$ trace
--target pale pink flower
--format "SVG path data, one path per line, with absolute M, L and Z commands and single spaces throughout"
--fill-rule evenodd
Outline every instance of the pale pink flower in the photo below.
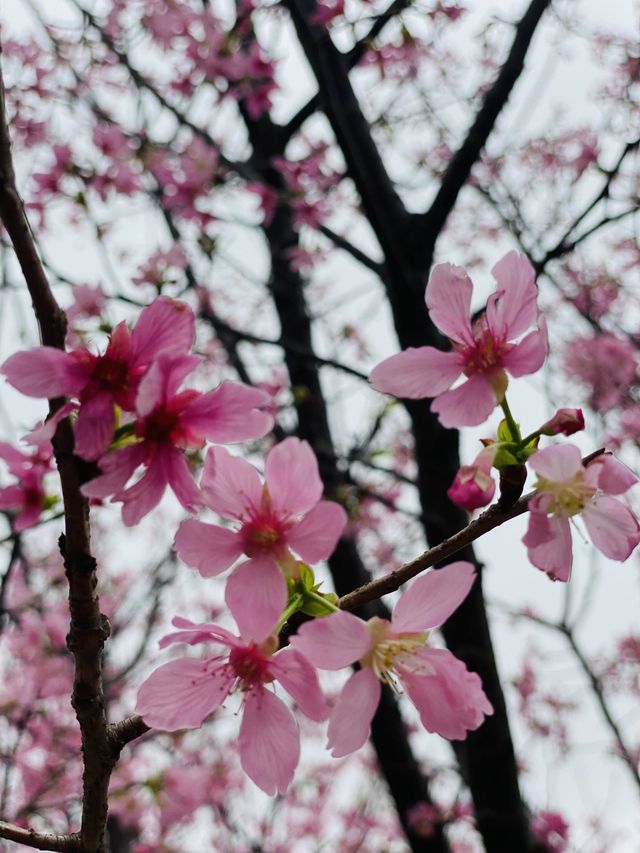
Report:
M 307 443 L 291 436 L 272 448 L 266 458 L 264 486 L 254 466 L 218 447 L 208 450 L 200 486 L 204 503 L 223 517 L 239 523 L 241 527 L 236 531 L 192 519 L 181 523 L 175 539 L 175 549 L 184 563 L 198 569 L 206 578 L 226 571 L 243 554 L 249 558 L 236 568 L 226 585 L 226 599 L 244 635 L 256 638 L 278 619 L 288 601 L 285 576 L 296 570 L 297 562 L 291 549 L 310 564 L 326 559 L 332 552 L 347 522 L 346 512 L 339 504 L 321 499 L 324 489 L 315 455 Z
M 625 492 L 639 480 L 628 468 L 608 454 L 600 455 L 587 466 L 583 466 L 579 449 L 573 445 L 566 444 L 547 448 L 536 453 L 528 461 L 538 478 L 535 487 L 537 493 L 529 503 L 529 527 L 522 541 L 527 547 L 529 559 L 533 565 L 549 574 L 553 580 L 568 581 L 572 564 L 571 517 L 581 514 L 593 545 L 611 560 L 625 561 L 640 542 L 640 526 L 635 516 L 627 506 L 613 496 Z
M 270 634 L 277 627 L 274 621 L 259 641 L 238 636 L 214 624 L 195 624 L 178 616 L 172 621 L 178 631 L 163 638 L 160 643 L 161 648 L 179 642 L 191 644 L 212 643 L 230 647 L 228 656 L 220 654 L 201 660 L 186 657 L 173 660 L 154 671 L 139 689 L 136 710 L 150 727 L 168 731 L 199 727 L 207 716 L 221 706 L 231 692 L 242 692 L 243 714 L 238 741 L 241 765 L 249 777 L 267 794 L 284 793 L 292 780 L 300 755 L 299 729 L 293 715 L 285 703 L 268 686 L 277 681 L 294 700 L 301 711 L 316 722 L 326 718 L 326 707 L 313 666 L 297 651 L 289 647 L 277 652 L 277 637 Z
M 465 598 L 474 581 L 475 573 L 471 563 L 456 562 L 440 570 L 429 572 L 418 578 L 398 600 L 394 608 L 391 621 L 375 617 L 366 622 L 345 610 L 303 624 L 291 641 L 292 647 L 300 652 L 314 665 L 322 669 L 337 670 L 359 661 L 361 668 L 350 677 L 340 694 L 330 715 L 327 744 L 335 757 L 347 755 L 362 746 L 369 736 L 371 723 L 381 695 L 381 682 L 389 684 L 398 691 L 398 681 L 418 710 L 424 727 L 449 739 L 464 739 L 468 730 L 475 730 L 493 710 L 483 691 L 478 675 L 468 671 L 463 663 L 447 650 L 427 646 L 429 631 L 441 625 Z
M 80 405 L 75 428 L 75 452 L 84 459 L 95 460 L 105 453 L 112 439 L 115 422 L 115 404 L 125 411 L 133 411 L 139 382 L 158 355 L 178 355 L 188 351 L 194 340 L 194 316 L 189 306 L 184 303 L 161 296 L 142 311 L 132 332 L 123 321 L 114 328 L 104 355 L 94 355 L 84 348 L 67 352 L 46 346 L 16 353 L 4 362 L 0 370 L 12 385 L 27 396 L 50 398 L 69 396 L 79 399 Z
M 123 501 L 122 518 L 127 527 L 135 525 L 159 503 L 168 484 L 179 500 L 188 511 L 195 512 L 202 502 L 200 493 L 193 479 L 185 452 L 201 449 L 207 440 L 230 443 L 262 437 L 271 427 L 274 419 L 259 408 L 270 401 L 264 392 L 237 382 L 224 382 L 212 392 L 204 393 L 191 389 L 180 390 L 185 379 L 202 360 L 196 356 L 183 355 L 174 357 L 160 356 L 153 363 L 140 382 L 135 404 L 137 419 L 135 423 L 136 442 L 110 452 L 99 461 L 102 475 L 86 483 L 81 490 L 90 498 L 105 498 L 111 496 L 114 501 Z M 131 486 L 126 485 L 140 465 L 145 467 L 145 473 Z
M 495 491 L 495 482 L 490 474 L 495 454 L 495 449 L 492 445 L 481 450 L 472 464 L 461 466 L 456 475 L 452 484 L 447 491 L 449 498 L 457 505 L 469 511 L 489 504 L 493 498 Z
M 442 263 L 433 269 L 424 295 L 432 322 L 451 340 L 452 352 L 445 352 L 429 346 L 409 349 L 387 359 L 373 369 L 370 379 L 375 390 L 410 399 L 435 398 L 431 407 L 445 427 L 475 426 L 486 420 L 503 396 L 507 383 L 506 371 L 517 378 L 540 370 L 547 353 L 546 329 L 536 306 L 535 272 L 526 257 L 511 251 L 494 266 L 492 272 L 497 284 L 497 291 L 489 298 L 486 311 L 472 327 L 470 322 L 472 282 L 461 267 Z M 537 321 L 539 328 L 529 333 L 518 343 L 513 342 Z M 461 373 L 467 378 L 459 387 L 449 390 Z

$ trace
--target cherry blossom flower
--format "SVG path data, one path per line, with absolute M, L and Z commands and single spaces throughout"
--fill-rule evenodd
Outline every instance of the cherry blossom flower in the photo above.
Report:
M 369 736 L 371 722 L 381 696 L 381 681 L 398 690 L 400 684 L 419 712 L 424 727 L 449 739 L 464 739 L 468 730 L 475 730 L 493 710 L 483 691 L 479 678 L 448 650 L 427 646 L 429 631 L 440 626 L 465 598 L 474 581 L 475 573 L 471 563 L 456 562 L 440 570 L 429 572 L 418 578 L 398 600 L 394 608 L 391 621 L 374 616 L 366 622 L 350 613 L 343 611 L 303 624 L 291 641 L 292 647 L 300 652 L 314 665 L 322 669 L 337 670 L 359 661 L 361 668 L 351 676 L 340 693 L 329 719 L 328 746 L 335 758 L 347 755 L 362 746 Z
M 241 631 L 248 636 L 260 634 L 280 616 L 288 600 L 285 576 L 295 572 L 298 565 L 291 548 L 309 564 L 325 559 L 331 554 L 347 522 L 346 512 L 338 503 L 321 500 L 324 489 L 315 455 L 307 442 L 291 437 L 272 448 L 266 458 L 264 486 L 254 467 L 244 460 L 231 455 L 222 448 L 214 447 L 208 451 L 200 486 L 205 504 L 225 518 L 241 523 L 238 532 L 192 519 L 182 522 L 175 539 L 175 547 L 181 559 L 206 577 L 218 575 L 228 568 L 243 554 L 249 558 L 236 568 L 226 585 L 226 602 L 232 608 Z
M 457 505 L 469 511 L 489 504 L 493 498 L 495 491 L 495 482 L 490 474 L 495 454 L 495 449 L 492 445 L 481 450 L 472 464 L 461 466 L 456 475 L 452 484 L 447 491 L 449 498 Z
M 271 427 L 274 421 L 270 415 L 260 410 L 261 405 L 269 405 L 269 398 L 264 392 L 237 382 L 226 381 L 212 392 L 203 393 L 192 389 L 179 391 L 185 379 L 202 362 L 198 356 L 183 355 L 175 357 L 161 356 L 155 361 L 140 382 L 136 400 L 135 442 L 110 452 L 98 462 L 103 474 L 82 486 L 83 494 L 92 498 L 111 498 L 123 502 L 122 519 L 127 526 L 134 526 L 159 503 L 168 484 L 182 505 L 194 513 L 202 502 L 199 490 L 194 481 L 184 452 L 202 449 L 206 440 L 230 443 L 262 437 Z M 140 465 L 145 467 L 145 473 L 131 486 L 126 485 Z
M 161 296 L 142 311 L 132 332 L 123 321 L 115 327 L 104 355 L 94 355 L 84 348 L 67 352 L 46 346 L 16 353 L 4 362 L 0 370 L 12 385 L 27 396 L 52 398 L 70 395 L 79 399 L 80 405 L 75 430 L 75 452 L 84 459 L 95 460 L 105 453 L 112 439 L 115 422 L 115 405 L 126 411 L 133 411 L 139 383 L 156 357 L 162 353 L 166 356 L 186 353 L 194 342 L 194 314 L 185 303 Z
M 297 651 L 290 647 L 277 651 L 277 638 L 270 633 L 277 627 L 274 621 L 259 638 L 238 636 L 214 624 L 196 624 L 177 616 L 172 623 L 178 630 L 159 641 L 162 648 L 180 642 L 191 644 L 212 643 L 230 647 L 229 656 L 218 655 L 202 660 L 184 657 L 170 661 L 153 672 L 139 690 L 136 710 L 150 727 L 168 731 L 199 727 L 207 716 L 221 706 L 231 692 L 242 692 L 243 715 L 238 741 L 241 765 L 249 777 L 267 794 L 284 793 L 292 780 L 300 752 L 299 731 L 294 716 L 285 703 L 268 686 L 277 681 L 294 700 L 301 711 L 313 720 L 322 721 L 326 716 L 326 707 L 313 666 Z
M 444 352 L 433 347 L 410 348 L 381 362 L 372 372 L 370 379 L 375 390 L 411 399 L 435 397 L 431 407 L 445 427 L 473 426 L 482 423 L 502 400 L 508 381 L 506 371 L 516 378 L 536 372 L 543 365 L 547 351 L 546 329 L 536 306 L 535 272 L 526 257 L 511 251 L 494 266 L 492 272 L 497 283 L 497 291 L 488 300 L 486 313 L 472 326 L 470 320 L 472 282 L 461 267 L 448 264 L 437 265 L 432 272 L 424 295 L 432 322 L 451 340 L 452 352 Z M 518 343 L 513 342 L 537 321 L 539 328 L 529 333 Z M 461 373 L 467 378 L 462 385 L 449 390 Z
M 537 493 L 529 503 L 529 527 L 522 541 L 527 546 L 529 560 L 538 568 L 548 573 L 553 580 L 568 581 L 572 564 L 571 517 L 581 514 L 592 542 L 605 556 L 618 561 L 626 560 L 640 541 L 640 525 L 631 510 L 612 495 L 621 495 L 636 483 L 638 478 L 624 465 L 609 455 L 601 455 L 584 468 L 579 448 L 570 444 L 545 448 L 533 455 L 529 461 L 538 478 L 535 487 Z

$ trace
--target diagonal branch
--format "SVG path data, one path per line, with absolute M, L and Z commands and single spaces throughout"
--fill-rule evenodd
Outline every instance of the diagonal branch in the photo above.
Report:
M 430 244 L 434 244 L 455 204 L 459 195 L 482 151 L 524 67 L 524 60 L 542 15 L 550 4 L 552 0 L 533 0 L 517 26 L 510 52 L 496 80 L 485 96 L 483 103 L 463 143 L 450 162 L 444 175 L 438 192 L 429 210 L 420 218 L 416 236 L 417 245 L 423 253 L 425 236 Z

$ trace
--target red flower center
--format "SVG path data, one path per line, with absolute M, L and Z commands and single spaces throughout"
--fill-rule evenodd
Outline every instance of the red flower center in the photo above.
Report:
M 255 642 L 247 646 L 231 649 L 229 663 L 235 674 L 243 683 L 242 688 L 246 690 L 254 686 L 271 682 L 275 679 L 269 670 L 270 656 L 266 655 L 264 649 Z

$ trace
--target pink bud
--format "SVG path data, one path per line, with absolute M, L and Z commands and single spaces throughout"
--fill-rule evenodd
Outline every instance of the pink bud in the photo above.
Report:
M 490 474 L 494 455 L 494 448 L 485 448 L 478 455 L 471 465 L 464 465 L 459 469 L 453 482 L 447 492 L 448 496 L 454 503 L 468 511 L 490 504 L 495 492 L 495 483 Z
M 553 417 L 540 428 L 541 434 L 548 435 L 553 435 L 561 433 L 567 437 L 585 428 L 585 423 L 582 411 L 581 409 L 565 408 L 560 408 Z

